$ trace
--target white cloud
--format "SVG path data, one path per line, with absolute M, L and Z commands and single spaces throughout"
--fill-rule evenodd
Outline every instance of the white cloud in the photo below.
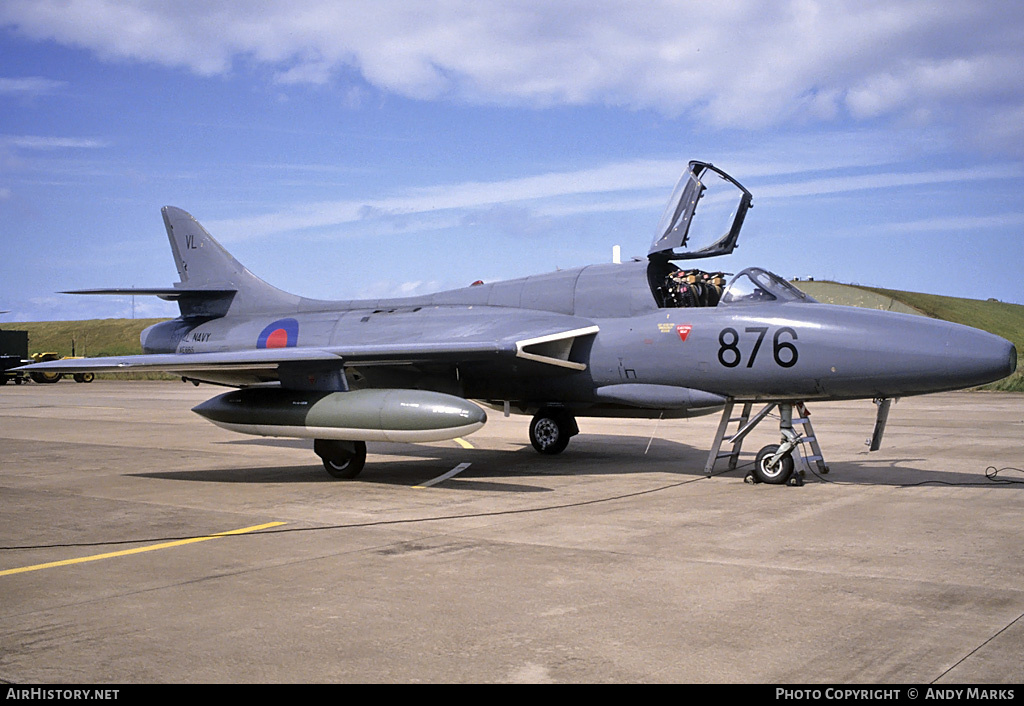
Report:
M 1024 226 L 1024 213 L 1003 213 L 983 216 L 959 216 L 924 219 L 901 223 L 893 223 L 888 226 L 892 231 L 909 233 L 943 231 L 988 230 Z
M 667 196 L 683 165 L 673 160 L 634 160 L 578 171 L 550 173 L 490 182 L 469 182 L 423 187 L 400 194 L 364 201 L 333 201 L 304 204 L 280 212 L 238 219 L 211 221 L 207 226 L 226 241 L 263 236 L 274 233 L 352 223 L 372 217 L 430 213 L 439 214 L 445 211 L 487 208 L 497 205 L 570 197 L 604 195 L 614 192 L 657 189 Z M 584 207 L 577 204 L 573 207 L 557 206 L 552 212 L 580 212 L 599 210 L 599 206 Z M 615 200 L 608 210 L 622 210 L 621 202 Z
M 881 172 L 852 176 L 836 176 L 761 186 L 756 191 L 757 199 L 809 197 L 852 192 L 864 190 L 910 187 L 933 184 L 954 184 L 978 181 L 1012 179 L 1024 176 L 1024 169 L 1019 165 L 1009 164 L 996 166 L 961 169 L 935 170 L 924 172 Z
M 28 96 L 32 97 L 51 94 L 66 87 L 66 82 L 40 77 L 22 77 L 18 78 L 0 77 L 0 96 Z
M 363 201 L 341 200 L 302 204 L 275 212 L 241 218 L 210 221 L 205 225 L 221 240 L 228 242 L 308 229 L 334 227 L 363 222 L 387 227 L 391 233 L 437 230 L 486 219 L 494 209 L 508 216 L 516 208 L 519 221 L 528 217 L 555 218 L 582 214 L 653 210 L 663 207 L 674 183 L 685 164 L 677 161 L 652 159 L 616 162 L 584 170 L 548 173 L 489 182 L 469 182 L 422 187 Z M 1024 176 L 1024 166 L 1015 163 L 922 171 L 900 171 L 897 166 L 857 174 L 835 173 L 880 166 L 871 154 L 848 152 L 841 148 L 826 158 L 816 155 L 800 162 L 795 154 L 789 161 L 772 161 L 761 154 L 737 155 L 725 169 L 742 179 L 753 192 L 756 204 L 768 199 L 791 199 L 874 190 L 1013 179 Z M 840 143 L 848 136 L 838 135 L 833 141 Z
M 84 138 L 22 135 L 24 136 L 0 135 L 0 144 L 7 145 L 23 149 L 38 150 L 73 149 L 90 149 L 108 147 L 109 143 L 103 140 L 91 138 Z
M 197 0 L 169 3 L 159 0 L 6 0 L 0 7 L 0 21 L 28 36 L 88 48 L 107 59 L 150 61 L 207 75 L 227 73 L 240 66 L 266 67 L 278 84 L 344 82 L 355 71 L 376 89 L 408 97 L 533 106 L 601 104 L 697 116 L 716 126 L 758 127 L 799 122 L 887 116 L 967 121 L 978 105 L 996 102 L 1011 112 L 1024 104 L 1024 44 L 1024 9 L 1017 3 L 988 0 L 954 4 L 937 0 L 791 0 L 775 3 L 741 0 L 728 3 L 614 2 L 607 0 L 562 0 L 558 3 L 382 0 L 291 0 L 238 3 L 225 0 Z

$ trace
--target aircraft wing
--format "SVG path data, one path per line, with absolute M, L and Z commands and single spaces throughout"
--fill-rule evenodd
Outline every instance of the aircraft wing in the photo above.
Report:
M 190 372 L 218 370 L 231 371 L 268 371 L 276 369 L 282 363 L 307 363 L 341 362 L 337 355 L 320 349 L 306 348 L 286 348 L 187 354 L 156 354 L 62 359 L 23 366 L 17 370 L 65 373 L 87 372 L 123 372 L 160 371 L 184 374 Z
M 377 366 L 439 363 L 452 365 L 475 361 L 532 361 L 555 371 L 585 370 L 586 365 L 572 356 L 574 342 L 579 338 L 596 334 L 599 328 L 590 321 L 573 316 L 491 307 L 477 307 L 470 316 L 464 311 L 452 318 L 445 318 L 441 312 L 431 318 L 412 321 L 402 316 L 387 318 L 382 325 L 353 327 L 341 331 L 341 336 L 358 342 L 310 347 L 304 346 L 179 354 L 153 354 L 55 360 L 23 366 L 19 370 L 65 373 L 161 371 L 199 379 L 219 379 L 211 374 L 224 373 L 243 384 L 247 375 L 266 382 L 275 379 L 284 367 L 293 375 L 308 370 L 340 369 L 346 365 Z
M 473 361 L 527 360 L 564 370 L 584 370 L 586 365 L 571 354 L 576 339 L 595 334 L 600 330 L 592 321 L 575 316 L 510 308 L 482 306 L 452 311 L 437 309 L 426 317 L 413 313 L 386 315 L 380 328 L 365 329 L 361 321 L 340 332 L 343 339 L 350 338 L 353 342 L 324 348 L 344 359 L 346 365 L 387 365 L 429 363 L 461 363 Z

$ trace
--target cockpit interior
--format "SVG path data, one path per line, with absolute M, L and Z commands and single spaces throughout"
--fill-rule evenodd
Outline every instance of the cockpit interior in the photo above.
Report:
M 682 269 L 668 261 L 652 259 L 648 267 L 648 280 L 659 308 L 715 307 L 720 305 L 750 302 L 792 301 L 811 302 L 815 300 L 780 277 L 764 269 L 753 267 L 738 272 L 726 286 L 728 272 L 709 272 L 694 268 Z

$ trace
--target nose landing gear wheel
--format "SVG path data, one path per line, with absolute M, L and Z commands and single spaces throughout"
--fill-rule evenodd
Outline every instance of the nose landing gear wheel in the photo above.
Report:
M 328 474 L 337 479 L 351 479 L 357 477 L 365 465 L 366 453 L 366 446 L 364 441 L 342 441 L 318 439 L 314 441 L 314 452 L 322 459 L 324 467 Z
M 785 455 L 773 465 L 770 464 L 771 459 L 778 451 L 780 445 L 768 445 L 761 449 L 756 457 L 753 473 L 755 480 L 762 483 L 780 485 L 785 484 L 792 474 L 794 469 L 794 462 L 791 454 Z

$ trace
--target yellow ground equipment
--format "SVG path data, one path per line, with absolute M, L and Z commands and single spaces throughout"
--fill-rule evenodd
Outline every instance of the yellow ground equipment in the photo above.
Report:
M 43 372 L 33 372 L 29 374 L 33 380 L 38 383 L 55 383 L 62 379 L 63 373 Z M 57 353 L 53 352 L 45 352 L 41 353 L 36 353 L 31 355 L 32 361 L 37 363 L 42 362 L 65 359 L 79 358 L 82 356 L 61 356 Z M 74 381 L 81 383 L 88 383 L 93 381 L 95 377 L 94 373 L 87 372 L 73 374 Z

